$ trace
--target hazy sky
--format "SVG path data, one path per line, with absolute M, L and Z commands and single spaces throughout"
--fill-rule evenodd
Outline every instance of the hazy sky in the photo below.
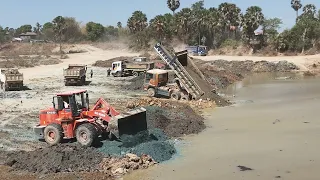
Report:
M 85 23 L 91 21 L 98 22 L 104 25 L 115 25 L 119 21 L 125 25 L 129 16 L 136 10 L 140 10 L 147 14 L 148 20 L 149 20 L 156 15 L 168 13 L 172 12 L 167 7 L 166 0 L 86 0 L 16 0 L 4 0 L 1 2 L 0 21 L 0 25 L 4 27 L 11 27 L 16 28 L 23 24 L 28 24 L 35 25 L 37 21 L 41 24 L 50 21 L 55 17 L 59 15 L 63 16 L 76 17 L 77 20 Z M 277 17 L 282 19 L 284 23 L 282 29 L 290 27 L 295 23 L 295 13 L 290 5 L 290 0 L 220 0 L 205 0 L 205 7 L 216 7 L 223 2 L 229 2 L 237 4 L 245 13 L 246 8 L 253 5 L 261 6 L 266 17 Z M 189 6 L 198 0 L 180 0 L 181 4 L 180 9 Z M 320 0 L 301 0 L 303 5 L 310 3 L 315 5 L 320 8 Z

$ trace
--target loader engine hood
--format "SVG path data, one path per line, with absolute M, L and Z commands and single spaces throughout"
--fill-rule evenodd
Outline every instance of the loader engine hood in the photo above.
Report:
M 54 121 L 58 118 L 58 114 L 56 109 L 52 108 L 47 108 L 49 109 L 40 110 L 39 115 L 39 120 L 40 118 L 39 124 L 41 125 L 45 125 L 49 124 Z

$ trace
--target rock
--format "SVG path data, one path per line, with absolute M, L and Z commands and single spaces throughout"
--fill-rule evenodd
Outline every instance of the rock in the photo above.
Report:
M 140 158 L 136 155 L 131 153 L 129 153 L 125 155 L 129 158 L 129 161 L 138 162 L 139 162 Z
M 113 174 L 124 174 L 124 172 L 125 172 L 123 168 L 118 168 L 111 173 Z

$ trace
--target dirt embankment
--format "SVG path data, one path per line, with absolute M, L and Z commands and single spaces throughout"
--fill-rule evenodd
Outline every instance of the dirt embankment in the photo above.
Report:
M 195 59 L 194 60 L 199 68 L 206 77 L 212 86 L 218 89 L 224 88 L 233 83 L 241 80 L 247 75 L 258 72 L 287 72 L 295 70 L 299 70 L 299 67 L 298 67 L 292 63 L 285 61 L 274 62 L 262 61 L 257 61 L 255 62 L 250 60 L 244 61 L 235 61 L 217 60 L 208 62 Z

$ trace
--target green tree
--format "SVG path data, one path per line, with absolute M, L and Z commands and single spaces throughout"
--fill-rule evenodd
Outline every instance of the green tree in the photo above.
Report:
M 279 34 L 278 31 L 280 28 L 280 27 L 282 24 L 283 23 L 281 19 L 277 18 L 268 18 L 270 19 L 265 19 L 263 23 L 262 24 L 264 35 L 266 35 L 270 41 L 275 40 L 276 36 Z
M 56 16 L 58 17 L 54 18 L 52 22 L 53 26 L 53 31 L 55 35 L 55 39 L 59 41 L 60 50 L 60 54 L 62 54 L 62 39 L 65 31 L 66 25 L 66 23 L 65 18 L 64 18 L 61 16 Z
M 6 42 L 5 41 L 6 32 L 5 29 L 2 29 L 4 28 L 0 26 L 0 43 Z
M 101 38 L 102 38 L 105 33 L 105 29 L 103 25 L 99 23 L 91 22 L 90 22 L 86 24 L 86 30 L 88 39 L 92 41 L 96 41 Z
M 296 10 L 296 18 L 298 18 L 298 13 L 299 9 L 303 8 L 302 7 L 301 0 L 291 0 L 291 6 L 294 10 L 295 12 Z
M 156 38 L 161 41 L 164 36 L 166 26 L 168 26 L 168 24 L 166 24 L 166 20 L 164 16 L 160 15 L 157 15 L 155 18 L 151 19 L 149 23 L 154 33 Z
M 130 29 L 131 33 L 141 32 L 141 31 L 145 30 L 148 25 L 147 20 L 147 16 L 141 11 L 136 11 L 134 12 L 133 12 L 132 16 L 128 19 L 127 24 L 128 28 Z
M 83 37 L 83 35 L 81 31 L 80 25 L 79 21 L 78 23 L 74 17 L 64 17 L 65 21 L 65 28 L 63 36 L 63 41 L 68 42 L 75 42 L 80 41 Z
M 174 14 L 176 10 L 180 7 L 180 0 L 167 0 L 167 5 L 168 7 L 173 13 Z
M 264 20 L 264 16 L 260 7 L 256 6 L 250 6 L 252 7 L 248 7 L 245 14 L 244 15 L 242 24 L 245 41 L 248 43 L 250 43 L 254 35 L 254 31 L 258 29 L 259 26 L 263 24 Z
M 122 23 L 121 22 L 117 22 L 117 26 L 120 30 L 122 27 Z
M 109 40 L 116 39 L 119 35 L 119 28 L 117 28 L 113 26 L 109 26 L 105 27 L 105 32 L 107 40 Z
M 55 38 L 55 36 L 53 28 L 54 26 L 52 22 L 48 22 L 44 24 L 42 28 L 43 38 L 47 40 L 54 40 Z
M 24 25 L 23 25 L 16 29 L 15 36 L 19 36 L 20 34 L 28 32 L 32 32 L 32 26 L 28 24 Z
M 191 35 L 192 29 L 193 19 L 192 14 L 192 10 L 189 8 L 185 8 L 181 9 L 178 13 L 177 12 L 175 16 L 175 20 L 177 27 L 177 31 L 178 37 L 186 43 L 189 39 Z
M 34 28 L 34 32 L 37 33 L 38 36 L 41 34 L 42 26 L 39 22 L 37 22 Z

